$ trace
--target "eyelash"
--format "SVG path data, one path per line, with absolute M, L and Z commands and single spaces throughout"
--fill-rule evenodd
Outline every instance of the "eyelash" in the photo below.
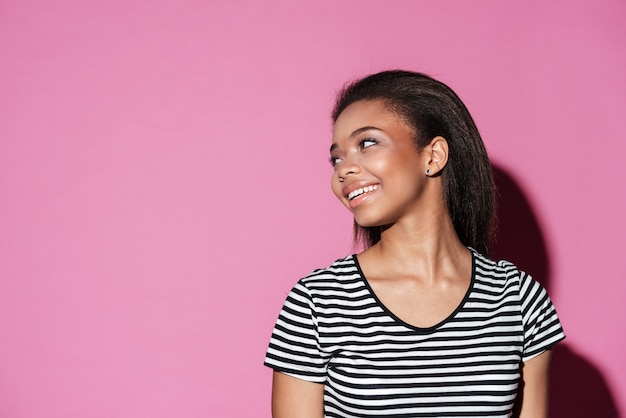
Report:
M 379 142 L 376 139 L 372 138 L 364 138 L 359 142 L 359 146 L 362 148 L 366 148 L 373 145 L 375 145 Z M 367 142 L 371 142 L 373 144 L 371 145 L 365 146 L 366 141 Z
M 379 144 L 377 140 L 373 138 L 364 138 L 360 140 L 358 144 L 361 149 L 367 148 L 373 145 Z M 340 159 L 339 157 L 331 156 L 329 159 L 330 164 L 334 167 L 338 162 Z M 369 142 L 373 143 L 370 145 L 364 145 Z

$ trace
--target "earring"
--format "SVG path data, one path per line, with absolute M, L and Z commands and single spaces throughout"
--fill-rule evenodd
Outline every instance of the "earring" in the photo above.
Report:
M 430 176 L 431 172 L 430 168 L 429 170 L 428 168 L 425 173 L 427 175 L 425 176 Z

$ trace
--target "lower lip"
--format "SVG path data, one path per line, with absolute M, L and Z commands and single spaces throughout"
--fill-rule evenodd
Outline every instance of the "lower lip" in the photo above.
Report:
M 376 190 L 372 190 L 374 191 L 364 193 L 353 199 L 348 201 L 349 205 L 351 209 L 354 209 L 360 206 L 366 202 L 370 198 L 372 194 L 376 192 Z

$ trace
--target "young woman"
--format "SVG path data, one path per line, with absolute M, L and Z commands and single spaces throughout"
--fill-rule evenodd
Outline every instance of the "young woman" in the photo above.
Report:
M 330 157 L 333 168 L 332 191 L 354 216 L 356 238 L 362 241 L 366 250 L 339 260 L 299 281 L 288 296 L 273 332 L 264 364 L 274 369 L 272 405 L 274 418 L 344 417 L 508 417 L 540 418 L 548 416 L 548 372 L 552 347 L 565 337 L 555 311 L 544 289 L 528 275 L 506 261 L 495 262 L 487 258 L 494 207 L 494 188 L 489 160 L 475 124 L 465 106 L 449 87 L 425 75 L 403 71 L 388 71 L 366 77 L 346 87 L 339 95 L 333 113 L 334 126 Z

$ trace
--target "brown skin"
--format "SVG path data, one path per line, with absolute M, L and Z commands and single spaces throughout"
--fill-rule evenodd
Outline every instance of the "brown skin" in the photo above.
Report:
M 514 415 L 514 417 L 525 418 L 533 418 L 531 417 L 545 418 L 549 417 L 549 369 L 552 353 L 550 349 L 524 363 L 522 369 L 522 383 L 518 395 L 518 403 L 517 407 L 519 415 Z
M 273 375 L 272 400 L 272 418 L 323 418 L 324 414 L 323 407 L 323 397 L 324 385 L 310 382 L 300 379 L 275 371 Z
M 448 160 L 448 144 L 444 137 L 435 137 L 424 149 L 418 150 L 414 143 L 415 132 L 402 119 L 387 109 L 381 101 L 364 101 L 351 104 L 341 113 L 334 126 L 331 159 L 335 165 L 330 185 L 338 199 L 352 212 L 357 223 L 362 226 L 385 226 L 380 241 L 357 256 L 364 274 L 377 296 L 387 308 L 406 323 L 423 328 L 437 325 L 451 315 L 462 301 L 470 286 L 472 260 L 471 253 L 459 240 L 444 202 L 442 178 L 434 175 L 444 168 Z M 272 407 L 274 418 L 318 418 L 323 416 L 323 386 L 274 372 Z M 520 418 L 548 418 L 548 371 L 551 352 L 546 352 L 525 363 L 523 367 L 523 383 L 520 394 Z M 352 200 L 348 198 L 347 193 L 364 187 L 375 188 Z

